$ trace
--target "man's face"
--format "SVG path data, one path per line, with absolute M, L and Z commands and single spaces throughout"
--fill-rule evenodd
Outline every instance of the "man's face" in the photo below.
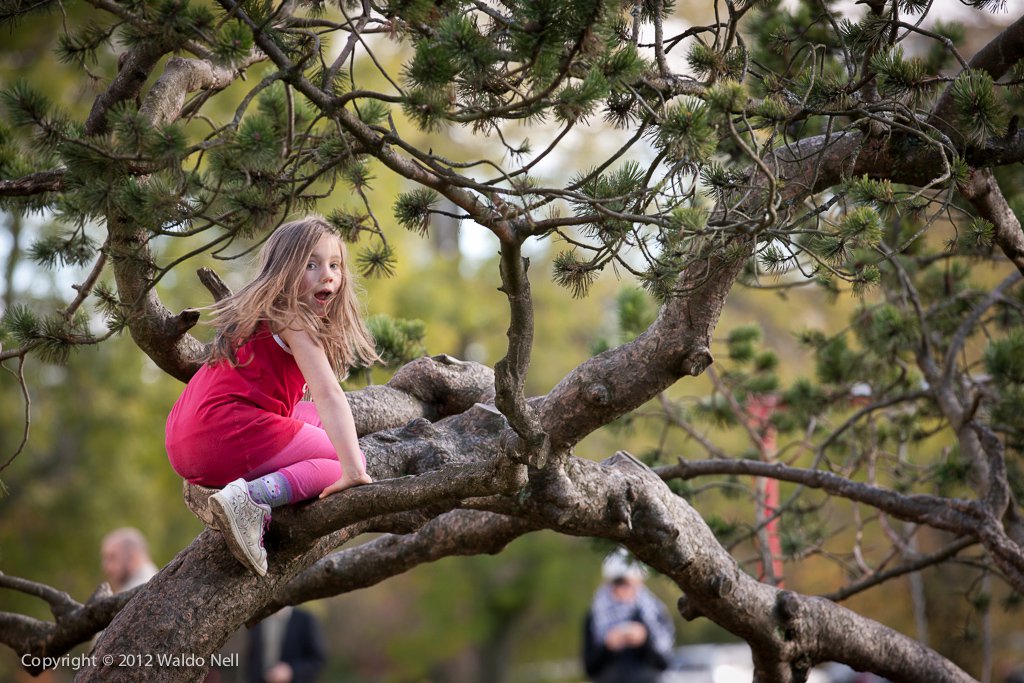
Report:
M 115 539 L 103 543 L 101 547 L 101 564 L 102 570 L 112 588 L 116 591 L 121 584 L 127 579 L 129 572 L 128 552 L 125 544 Z
M 621 577 L 612 581 L 611 586 L 611 592 L 614 599 L 620 602 L 633 602 L 636 598 L 639 581 L 628 577 Z

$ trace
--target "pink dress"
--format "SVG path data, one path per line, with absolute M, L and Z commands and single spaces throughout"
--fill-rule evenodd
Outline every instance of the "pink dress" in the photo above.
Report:
M 257 469 L 288 446 L 303 427 L 304 421 L 294 418 L 295 408 L 304 394 L 305 380 L 293 357 L 265 323 L 259 326 L 255 335 L 237 350 L 237 367 L 225 361 L 202 367 L 193 377 L 172 409 L 166 423 L 166 448 L 172 468 L 189 482 L 218 488 Z

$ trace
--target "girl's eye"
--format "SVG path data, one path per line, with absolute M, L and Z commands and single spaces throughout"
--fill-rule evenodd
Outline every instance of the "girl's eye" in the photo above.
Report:
M 316 268 L 316 264 L 313 262 L 309 262 L 306 267 L 307 267 L 308 270 L 311 270 Z

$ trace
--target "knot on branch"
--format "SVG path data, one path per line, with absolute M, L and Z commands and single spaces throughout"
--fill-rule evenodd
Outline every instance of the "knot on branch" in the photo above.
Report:
M 631 504 L 626 500 L 615 496 L 607 501 L 606 512 L 606 517 L 611 524 L 616 527 L 624 527 L 631 532 L 633 528 Z
M 705 615 L 699 608 L 688 596 L 684 595 L 678 598 L 677 603 L 677 609 L 681 617 L 686 621 L 692 621 Z
M 791 591 L 779 591 L 776 597 L 775 606 L 775 615 L 779 620 L 786 641 L 795 641 L 798 635 L 799 618 L 801 610 L 800 602 L 797 596 Z
M 506 459 L 499 459 L 495 464 L 492 482 L 495 491 L 500 494 L 509 495 L 516 493 L 524 488 L 529 482 L 528 470 L 525 464 L 513 462 Z
M 87 600 L 86 604 L 92 603 L 104 599 L 112 597 L 114 594 L 109 582 L 104 581 L 100 583 Z
M 584 398 L 588 403 L 595 404 L 599 406 L 608 406 L 611 402 L 611 393 L 608 387 L 602 383 L 594 383 L 588 385 L 584 391 Z
M 198 323 L 200 318 L 200 314 L 198 310 L 192 309 L 185 309 L 169 320 L 174 333 L 180 336 L 184 334 Z
M 713 595 L 718 598 L 724 598 L 732 594 L 736 587 L 736 583 L 732 576 L 724 572 L 719 572 L 712 576 L 709 582 L 709 587 Z
M 710 350 L 706 347 L 702 346 L 688 354 L 684 357 L 680 365 L 680 371 L 682 375 L 697 376 L 701 374 L 712 364 L 714 360 Z
M 991 173 L 984 169 L 971 168 L 968 172 L 967 177 L 967 181 L 957 186 L 964 197 L 971 201 L 979 200 L 992 192 L 992 187 L 990 181 Z
M 547 465 L 550 448 L 546 435 L 542 432 L 537 433 L 534 438 L 525 439 L 510 427 L 505 427 L 501 432 L 499 439 L 500 452 L 510 461 L 539 469 L 543 469 Z
M 436 430 L 428 419 L 421 417 L 417 417 L 407 423 L 400 433 L 401 437 L 407 437 L 414 438 L 418 437 L 427 438 L 436 434 Z

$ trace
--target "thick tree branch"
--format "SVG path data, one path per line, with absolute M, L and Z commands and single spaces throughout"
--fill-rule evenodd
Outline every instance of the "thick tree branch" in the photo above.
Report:
M 192 310 L 176 316 L 163 306 L 152 286 L 156 271 L 149 245 L 150 234 L 146 226 L 139 226 L 134 216 L 107 215 L 107 227 L 110 238 L 109 250 L 120 298 L 127 310 L 128 327 L 135 343 L 165 372 L 185 382 L 198 368 L 199 360 L 204 354 L 204 346 L 187 332 L 199 319 Z M 174 57 L 168 62 L 163 73 L 150 90 L 139 111 L 151 125 L 157 126 L 177 119 L 188 93 L 203 89 L 215 90 L 225 88 L 234 79 L 235 71 L 197 60 Z M 102 109 L 98 106 L 93 110 L 95 114 Z
M 699 375 L 712 361 L 710 350 L 711 337 L 730 289 L 742 266 L 743 260 L 725 261 L 711 259 L 709 263 L 696 264 L 679 276 L 685 293 L 675 297 L 662 307 L 655 322 L 634 340 L 589 359 L 571 372 L 546 396 L 540 412 L 543 429 L 549 436 L 552 450 L 568 449 L 589 433 L 647 402 L 685 375 Z
M 404 511 L 441 504 L 454 504 L 463 499 L 501 494 L 506 495 L 519 490 L 525 483 L 525 471 L 523 467 L 496 461 L 459 464 L 449 464 L 442 469 L 421 474 L 379 481 L 346 491 L 344 495 L 332 496 L 310 505 L 308 514 L 304 514 L 302 524 L 286 524 L 288 542 L 300 546 L 306 546 L 313 540 L 333 530 L 388 513 Z
M 569 447 L 593 430 L 642 405 L 683 376 L 700 374 L 711 362 L 710 341 L 726 298 L 746 260 L 742 257 L 723 258 L 723 248 L 705 261 L 696 261 L 680 275 L 677 293 L 663 306 L 656 321 L 636 340 L 591 358 L 565 377 L 547 396 L 542 411 L 542 423 L 554 449 Z M 919 186 L 929 185 L 945 165 L 940 146 L 920 144 L 915 138 L 894 133 L 884 139 L 868 137 L 858 130 L 811 137 L 777 148 L 765 156 L 764 166 L 775 170 L 780 180 L 780 205 L 790 212 L 805 198 L 853 176 L 866 175 Z M 742 252 L 750 237 L 737 239 L 735 252 Z
M 81 604 L 70 597 L 66 592 L 60 591 L 49 586 L 17 577 L 11 576 L 0 572 L 0 587 L 17 591 L 44 600 L 50 607 L 51 612 L 57 617 L 74 611 L 80 608 Z
M 84 131 L 87 136 L 103 135 L 107 130 L 107 116 L 112 107 L 119 103 L 139 98 L 145 83 L 160 60 L 173 47 L 159 40 L 148 40 L 141 42 L 124 53 L 119 57 L 118 73 L 107 89 L 96 98 L 85 124 Z
M 171 122 L 177 119 L 189 93 L 200 91 L 215 91 L 224 89 L 233 82 L 237 75 L 237 69 L 219 66 L 203 60 L 174 57 L 168 61 L 161 76 L 149 91 L 140 108 L 140 113 L 155 127 Z
M 475 404 L 494 400 L 494 373 L 489 367 L 475 362 L 462 361 L 443 354 L 437 356 L 425 357 L 412 361 L 399 369 L 385 385 L 373 385 L 347 394 L 356 421 L 357 433 L 364 435 L 396 427 L 418 418 L 424 418 L 432 422 L 467 410 Z
M 279 591 L 272 602 L 263 609 L 263 614 L 269 614 L 281 607 L 346 593 L 376 584 L 426 563 L 433 562 L 444 557 L 499 553 L 508 543 L 537 527 L 519 519 L 475 510 L 455 510 L 435 517 L 417 531 L 403 535 L 388 534 L 361 545 L 336 552 L 324 558 L 297 576 Z
M 56 169 L 37 172 L 20 178 L 0 180 L 0 197 L 26 197 L 47 192 L 60 192 L 63 188 L 65 173 L 64 169 Z
M 983 514 L 977 502 L 957 499 L 948 499 L 924 494 L 904 495 L 889 489 L 854 481 L 828 472 L 791 467 L 784 464 L 737 458 L 725 460 L 686 461 L 681 459 L 675 465 L 660 467 L 655 470 L 664 481 L 675 478 L 687 479 L 715 474 L 728 474 L 766 477 L 800 484 L 810 488 L 823 490 L 834 496 L 869 505 L 901 519 L 960 534 L 974 532 L 979 517 Z
M 58 657 L 68 652 L 77 645 L 86 641 L 108 625 L 133 596 L 140 592 L 138 588 L 115 595 L 111 595 L 109 586 L 105 583 L 83 604 L 75 604 L 74 608 L 54 612 L 55 618 L 53 622 L 42 621 L 18 614 L 0 613 L 0 641 L 20 655 L 29 654 L 39 657 Z M 38 666 L 27 666 L 27 670 L 35 676 L 43 670 Z
M 853 129 L 797 141 L 753 160 L 759 170 L 738 183 L 746 200 L 716 212 L 705 237 L 708 247 L 684 269 L 655 322 L 634 341 L 580 364 L 544 398 L 529 402 L 523 395 L 532 342 L 532 312 L 525 264 L 516 246 L 530 220 L 526 210 L 501 204 L 501 192 L 530 198 L 536 211 L 577 191 L 519 189 L 478 182 L 433 152 L 419 154 L 392 128 L 365 124 L 349 106 L 357 94 L 337 95 L 313 84 L 293 57 L 303 46 L 278 41 L 231 0 L 221 0 L 231 17 L 247 23 L 284 81 L 390 171 L 442 194 L 502 240 L 502 278 L 512 311 L 508 354 L 493 376 L 487 368 L 443 358 L 421 359 L 401 370 L 388 385 L 351 394 L 371 472 L 379 482 L 329 499 L 278 511 L 267 539 L 272 572 L 263 580 L 246 573 L 226 551 L 217 532 L 205 532 L 119 613 L 98 646 L 98 654 L 131 651 L 204 654 L 214 651 L 239 624 L 284 602 L 351 590 L 444 555 L 496 551 L 516 535 L 541 528 L 618 540 L 677 583 L 695 614 L 703 614 L 752 644 L 760 681 L 799 681 L 813 663 L 835 659 L 901 681 L 966 681 L 965 673 L 923 646 L 827 601 L 775 590 L 746 576 L 687 502 L 671 493 L 655 474 L 624 452 L 599 465 L 567 454 L 584 436 L 652 399 L 683 376 L 700 374 L 711 362 L 711 340 L 728 294 L 766 231 L 789 231 L 807 197 L 861 174 L 925 188 L 949 180 L 945 145 L 892 120 L 887 137 Z M 972 416 L 948 385 L 935 395 L 972 457 L 992 459 L 991 484 L 980 502 L 904 495 L 822 473 L 738 460 L 736 466 L 773 468 L 758 474 L 792 480 L 875 506 L 899 517 L 979 535 L 1002 569 L 1024 570 L 1023 554 L 999 526 L 1000 513 L 1010 505 L 1000 446 L 990 433 L 973 434 Z M 191 375 L 202 347 L 187 332 L 197 319 L 193 312 L 171 315 L 152 291 L 157 272 L 148 245 L 153 233 L 130 216 L 109 216 L 110 255 L 134 339 L 163 369 L 184 380 Z M 140 110 L 154 126 L 182 117 L 188 92 L 220 90 L 238 75 L 206 61 L 174 58 L 148 94 Z M 55 607 L 55 626 L 0 614 L 15 639 L 52 652 L 66 651 L 68 617 L 100 614 L 105 597 L 79 605 L 37 588 Z M 138 97 L 164 50 L 155 42 L 130 50 L 114 83 L 94 105 L 86 129 L 101 134 L 112 104 Z M 997 227 L 997 242 L 1019 267 L 1019 227 L 994 181 L 979 170 L 965 193 Z M 976 57 L 976 67 L 1000 73 L 1021 53 L 1020 22 Z M 967 153 L 973 164 L 1010 163 L 1024 156 L 1024 138 L 1018 134 Z M 667 73 L 662 44 L 654 46 L 662 77 L 648 84 L 669 95 L 705 93 L 704 85 Z M 367 530 L 409 531 L 322 559 L 329 550 Z M 56 178 L 32 177 L 0 184 L 0 193 L 54 191 Z M 738 40 L 737 21 L 748 9 L 729 8 L 728 22 L 708 28 L 727 50 Z M 573 52 L 555 78 L 519 100 L 543 104 L 571 71 Z M 560 452 L 559 466 L 530 471 L 500 456 L 510 450 L 524 455 L 518 460 L 540 465 L 549 446 Z M 141 672 L 100 669 L 83 672 L 82 680 L 138 679 Z M 479 121 L 521 106 L 500 102 L 463 117 Z M 144 673 L 154 680 L 201 677 L 203 672 L 162 669 Z M 665 217 L 622 214 L 613 217 L 659 227 Z M 665 101 L 653 96 L 641 103 L 654 118 Z M 275 12 L 285 22 L 292 8 L 287 2 Z M 494 399 L 505 417 L 479 404 Z M 684 190 L 670 198 L 685 203 L 693 198 Z M 758 203 L 773 196 L 770 212 Z M 808 108 L 792 120 L 811 118 Z
M 508 419 L 511 431 L 503 435 L 502 444 L 507 455 L 517 462 L 528 463 L 536 467 L 544 467 L 548 458 L 546 438 L 533 407 L 527 403 L 524 391 L 532 351 L 534 327 L 532 298 L 527 273 L 530 261 L 522 257 L 518 242 L 502 245 L 500 267 L 502 282 L 500 289 L 508 299 L 510 310 L 507 353 L 495 366 L 495 405 Z

